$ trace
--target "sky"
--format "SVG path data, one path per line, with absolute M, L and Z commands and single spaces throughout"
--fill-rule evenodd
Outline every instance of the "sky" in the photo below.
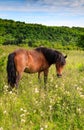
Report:
M 84 27 L 84 0 L 0 0 L 0 18 L 5 19 L 11 19 L 17 21 L 19 21 L 27 23 L 35 23 L 50 26 L 65 26 L 74 27 L 72 26 L 79 27 Z

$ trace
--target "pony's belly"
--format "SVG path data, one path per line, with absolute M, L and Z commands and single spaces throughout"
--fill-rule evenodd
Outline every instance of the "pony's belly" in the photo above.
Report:
M 33 73 L 35 72 L 29 69 L 30 68 L 25 68 L 24 72 L 29 73 Z
M 24 72 L 29 73 L 34 73 L 43 71 L 47 68 L 49 67 L 42 67 L 44 66 L 41 67 L 37 68 L 39 67 L 34 68 L 30 67 L 32 68 L 27 68 L 29 67 L 25 68 Z
M 41 70 L 37 69 L 33 69 L 25 68 L 24 72 L 29 73 L 35 73 Z

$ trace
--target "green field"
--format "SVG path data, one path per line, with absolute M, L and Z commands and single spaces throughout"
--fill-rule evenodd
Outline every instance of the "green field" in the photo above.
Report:
M 47 87 L 46 91 L 44 88 L 43 79 L 43 75 L 41 75 L 41 83 L 38 82 L 37 73 L 33 74 L 26 74 L 24 73 L 22 78 L 20 81 L 18 90 L 14 89 L 12 91 L 8 91 L 6 67 L 7 63 L 7 58 L 8 54 L 17 48 L 19 47 L 17 46 L 0 46 L 0 130 L 84 130 L 84 51 L 73 51 L 61 50 L 61 52 L 68 55 L 66 62 L 67 62 L 63 72 L 63 74 L 62 78 L 57 78 L 56 76 L 55 67 L 56 66 L 52 65 L 49 71 Z

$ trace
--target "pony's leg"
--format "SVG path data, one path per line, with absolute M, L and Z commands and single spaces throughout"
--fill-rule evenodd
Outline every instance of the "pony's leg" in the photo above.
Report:
M 22 75 L 22 73 L 17 72 L 16 83 L 16 88 L 18 88 L 18 84 L 20 79 L 21 79 Z
M 47 69 L 45 70 L 44 71 L 44 83 L 46 86 L 48 74 L 48 69 Z
M 38 72 L 38 78 L 39 84 L 41 81 L 40 76 L 41 72 Z

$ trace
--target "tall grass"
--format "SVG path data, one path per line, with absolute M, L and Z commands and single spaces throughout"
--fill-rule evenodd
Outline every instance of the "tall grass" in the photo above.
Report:
M 14 89 L 12 91 L 8 91 L 6 68 L 7 61 L 7 57 L 10 52 L 17 48 L 17 46 L 0 46 L 0 130 L 83 130 L 84 128 L 84 52 L 82 51 L 61 51 L 69 56 L 67 58 L 67 63 L 64 69 L 63 76 L 62 78 L 57 78 L 56 76 L 55 67 L 56 66 L 52 65 L 49 71 L 48 80 L 47 86 L 45 91 L 44 87 L 43 80 L 43 75 L 41 75 L 41 83 L 39 84 L 36 73 L 34 74 L 26 74 L 24 73 L 22 78 L 20 81 L 18 90 Z

